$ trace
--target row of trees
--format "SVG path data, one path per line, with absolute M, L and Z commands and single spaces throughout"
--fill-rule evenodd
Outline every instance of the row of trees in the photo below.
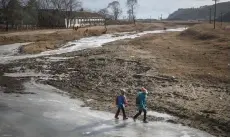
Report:
M 64 17 L 64 18 L 69 19 L 73 18 L 73 11 L 75 11 L 81 9 L 81 2 L 78 0 L 0 0 L 0 9 L 2 21 L 6 26 L 7 31 L 10 25 L 12 29 L 13 27 L 20 25 L 32 25 L 37 26 L 38 22 L 39 16 L 38 14 L 39 10 L 43 10 L 54 9 L 57 13 L 58 16 L 58 13 Z M 47 16 L 45 15 L 39 15 L 42 16 Z M 44 17 L 39 17 L 42 18 Z
M 123 11 L 122 10 L 119 2 L 118 1 L 114 1 L 110 3 L 109 3 L 107 7 L 100 10 L 101 11 L 97 12 L 105 17 L 110 18 L 112 17 L 115 21 L 116 20 L 119 18 Z M 128 9 L 127 11 L 128 17 L 131 22 L 132 19 L 135 25 L 135 20 L 136 16 L 135 15 L 138 3 L 138 0 L 127 0 L 126 3 L 127 9 Z M 112 14 L 109 14 L 109 12 L 110 10 Z
M 0 0 L 0 24 L 5 24 L 6 28 L 7 31 L 9 27 L 11 28 L 15 28 L 19 26 L 29 25 L 38 26 L 38 23 L 42 21 L 44 22 L 47 21 L 46 23 L 50 24 L 54 24 L 58 26 L 57 24 L 63 24 L 64 20 L 62 19 L 67 19 L 67 25 L 69 20 L 69 19 L 73 19 L 75 15 L 73 11 L 83 10 L 81 6 L 82 4 L 80 0 Z M 110 3 L 109 3 L 107 7 L 103 9 L 101 9 L 98 13 L 102 15 L 106 18 L 111 18 L 115 20 L 118 20 L 122 13 L 122 9 L 120 4 L 118 1 L 114 1 Z M 127 0 L 126 5 L 128 9 L 127 11 L 128 17 L 131 22 L 132 19 L 135 24 L 135 12 L 137 7 L 138 1 L 139 0 Z M 48 10 L 52 9 L 53 11 L 51 12 Z M 58 19 L 56 20 L 53 19 Z

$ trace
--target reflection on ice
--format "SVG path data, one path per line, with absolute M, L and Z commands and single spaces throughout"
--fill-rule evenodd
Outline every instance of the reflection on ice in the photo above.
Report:
M 25 128 L 24 136 L 28 136 L 29 132 L 37 130 L 36 128 L 40 128 L 41 133 L 37 133 L 36 137 L 37 136 L 46 136 L 44 132 L 50 131 L 54 131 L 51 136 L 108 136 L 108 137 L 115 136 L 119 136 L 140 137 L 144 136 L 153 137 L 159 137 L 164 136 L 173 137 L 196 136 L 196 137 L 205 136 L 212 136 L 205 132 L 178 124 L 174 124 L 165 122 L 150 122 L 147 124 L 145 124 L 140 121 L 134 122 L 131 118 L 126 121 L 120 120 L 114 121 L 114 114 L 106 112 L 91 110 L 88 108 L 84 108 L 80 106 L 84 103 L 75 99 L 69 99 L 69 97 L 64 94 L 68 94 L 54 87 L 47 85 L 37 83 L 33 80 L 24 84 L 25 92 L 32 92 L 37 94 L 29 95 L 25 95 L 20 97 L 16 97 L 13 95 L 9 95 L 5 94 L 0 97 L 1 102 L 8 103 L 9 109 L 11 114 L 7 113 L 6 119 L 10 120 L 14 122 L 21 122 L 22 117 L 26 119 L 26 124 L 19 124 L 21 128 Z M 38 123 L 34 122 L 34 117 L 40 122 Z M 18 110 L 23 114 L 20 116 L 18 116 Z M 37 123 L 34 125 L 37 127 L 32 127 L 33 123 Z M 49 126 L 49 128 L 43 129 L 45 126 Z M 15 112 L 11 109 L 17 109 Z M 63 93 L 61 95 L 56 93 Z

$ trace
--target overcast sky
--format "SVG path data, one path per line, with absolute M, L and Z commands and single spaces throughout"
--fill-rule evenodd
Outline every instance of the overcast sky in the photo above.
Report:
M 163 17 L 163 18 L 167 18 L 169 14 L 178 9 L 179 8 L 199 7 L 205 5 L 210 5 L 214 3 L 212 0 L 138 0 L 137 18 L 151 18 L 158 18 L 162 13 Z M 109 3 L 115 0 L 81 0 L 84 8 L 90 9 L 94 11 L 107 7 L 108 3 Z M 127 9 L 126 8 L 126 0 L 116 0 L 119 1 L 123 10 L 123 14 L 122 17 L 124 16 L 128 16 L 126 14 Z M 221 2 L 223 2 L 230 1 L 230 0 L 221 0 Z

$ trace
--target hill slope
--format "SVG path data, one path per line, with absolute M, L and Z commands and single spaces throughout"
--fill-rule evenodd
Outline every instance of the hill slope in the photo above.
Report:
M 211 6 L 203 6 L 199 8 L 193 8 L 179 9 L 173 13 L 169 15 L 168 19 L 171 20 L 209 20 L 210 7 L 212 10 L 212 16 L 215 16 L 214 15 L 214 5 L 209 5 Z M 230 12 L 230 2 L 225 2 L 221 3 L 218 3 L 217 6 L 217 18 L 221 13 L 226 13 Z
M 223 22 L 230 22 L 230 12 L 226 13 L 223 15 Z M 219 16 L 218 21 L 221 21 L 221 17 L 220 18 Z

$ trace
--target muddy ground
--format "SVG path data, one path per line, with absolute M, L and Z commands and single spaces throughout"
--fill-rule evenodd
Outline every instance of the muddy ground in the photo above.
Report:
M 13 72 L 11 68 L 15 66 L 20 66 L 23 73 L 25 68 L 54 75 L 50 80 L 40 80 L 44 83 L 49 84 L 61 89 L 69 92 L 72 98 L 80 98 L 84 100 L 85 106 L 89 106 L 96 110 L 110 111 L 114 113 L 116 109 L 114 105 L 115 96 L 120 92 L 120 89 L 126 89 L 129 103 L 127 110 L 128 116 L 131 117 L 135 114 L 135 97 L 138 89 L 143 86 L 149 90 L 148 101 L 148 108 L 156 111 L 168 113 L 180 118 L 176 120 L 169 120 L 170 122 L 179 123 L 200 129 L 216 136 L 230 136 L 230 76 L 229 65 L 230 57 L 229 53 L 230 41 L 230 33 L 223 30 L 219 30 L 215 33 L 210 34 L 208 26 L 205 32 L 196 31 L 197 29 L 206 27 L 207 26 L 196 26 L 182 33 L 153 34 L 140 37 L 133 40 L 128 39 L 110 43 L 99 48 L 89 49 L 71 53 L 59 55 L 58 56 L 76 57 L 65 61 L 47 63 L 44 58 L 36 59 L 28 59 L 2 66 L 2 72 Z M 149 116 L 148 120 L 158 120 L 161 118 L 154 118 Z M 1 86 L 6 85 L 5 81 L 0 82 Z M 15 87 L 20 89 L 20 85 Z

